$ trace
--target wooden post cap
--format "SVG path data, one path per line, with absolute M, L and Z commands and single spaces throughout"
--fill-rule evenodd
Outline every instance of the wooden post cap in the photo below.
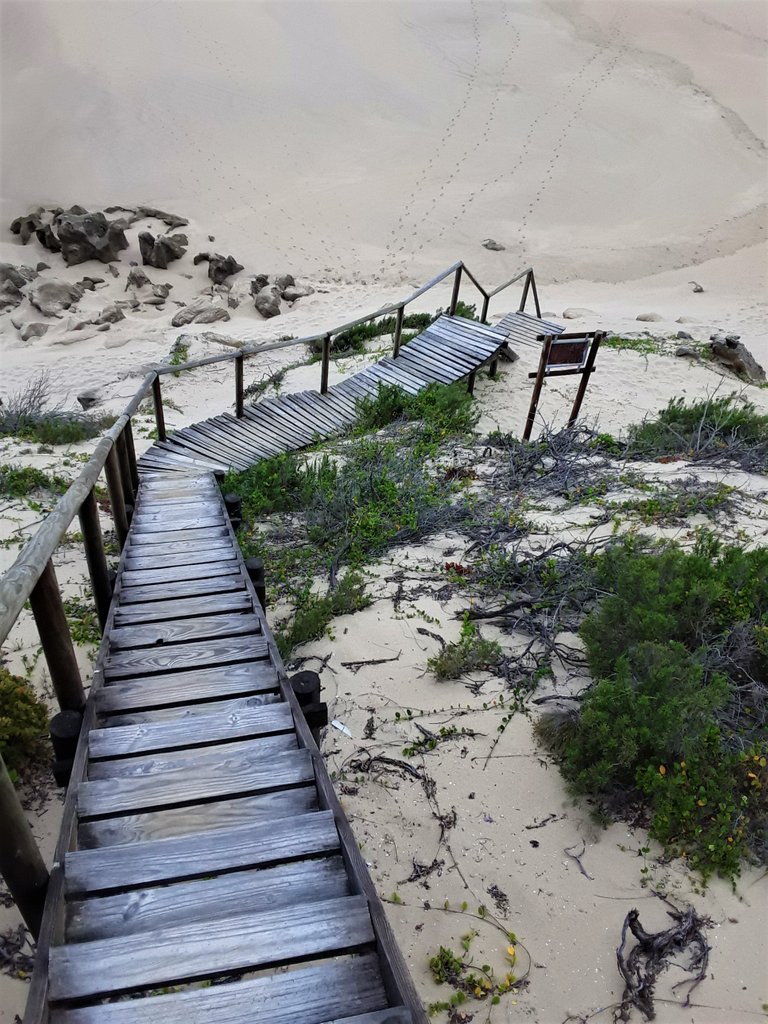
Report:
M 300 705 L 303 706 L 319 702 L 320 691 L 321 687 L 320 678 L 316 672 L 308 671 L 301 671 L 290 677 L 291 685 Z

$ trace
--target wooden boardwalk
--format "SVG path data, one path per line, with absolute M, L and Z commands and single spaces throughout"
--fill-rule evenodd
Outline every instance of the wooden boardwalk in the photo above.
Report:
M 381 383 L 397 384 L 413 395 L 434 382 L 451 383 L 496 360 L 508 344 L 525 343 L 563 328 L 517 312 L 495 328 L 445 315 L 398 352 L 322 393 L 311 391 L 266 400 L 236 416 L 216 416 L 156 443 L 130 471 L 130 446 L 122 433 L 140 394 L 115 428 L 118 446 L 107 462 L 113 508 L 133 497 L 134 509 L 108 614 L 64 809 L 62 832 L 50 878 L 35 969 L 24 1024 L 245 1024 L 256 1018 L 278 1024 L 426 1024 L 427 1019 L 354 838 L 287 677 L 229 522 L 212 469 L 246 468 L 259 460 L 340 433 L 355 420 L 358 400 L 375 396 Z M 106 577 L 97 517 L 89 530 L 90 558 Z
M 299 448 L 342 432 L 356 419 L 356 403 L 362 399 L 375 397 L 381 384 L 396 384 L 413 395 L 435 382 L 447 384 L 475 374 L 480 367 L 496 359 L 509 343 L 534 342 L 538 334 L 563 331 L 560 327 L 523 313 L 512 313 L 497 328 L 456 317 L 442 316 L 422 333 L 401 348 L 398 356 L 385 358 L 329 389 L 325 395 L 313 390 L 267 399 L 245 409 L 243 418 L 224 414 L 176 431 L 164 441 L 156 442 L 138 462 L 141 470 L 186 472 L 190 469 L 245 469 L 261 459 Z
M 409 1024 L 426 1020 L 349 827 L 289 684 L 232 532 L 214 476 L 144 475 L 122 560 L 109 625 L 94 681 L 95 718 L 87 739 L 87 762 L 78 785 L 72 847 L 65 857 L 60 942 L 50 947 L 47 1002 L 51 1024 L 208 1024 L 212 1021 L 242 1024 L 255 1018 L 288 1024 Z

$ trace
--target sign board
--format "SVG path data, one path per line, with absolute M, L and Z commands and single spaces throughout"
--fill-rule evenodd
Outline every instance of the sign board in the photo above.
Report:
M 555 369 L 568 369 L 583 368 L 589 353 L 590 343 L 589 338 L 583 337 L 576 339 L 567 339 L 563 340 L 556 338 L 549 348 L 547 355 L 547 371 L 550 372 Z
M 523 435 L 525 441 L 530 437 L 544 380 L 549 376 L 579 375 L 582 377 L 569 419 L 569 426 L 573 425 L 579 413 L 600 344 L 605 336 L 605 332 L 579 333 L 539 336 L 543 344 L 537 372 L 528 375 L 536 378 L 527 419 Z

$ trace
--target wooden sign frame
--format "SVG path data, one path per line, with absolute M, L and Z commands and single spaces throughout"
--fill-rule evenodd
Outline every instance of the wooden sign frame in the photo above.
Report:
M 578 416 L 601 343 L 606 336 L 606 332 L 589 332 L 538 336 L 537 340 L 543 342 L 538 369 L 535 373 L 530 373 L 528 377 L 536 379 L 523 435 L 524 440 L 529 441 L 545 377 L 553 376 L 581 375 L 581 380 L 567 426 L 572 426 Z

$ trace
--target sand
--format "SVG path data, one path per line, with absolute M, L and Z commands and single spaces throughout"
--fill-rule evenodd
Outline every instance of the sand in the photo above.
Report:
M 77 281 L 87 274 L 106 279 L 78 305 L 89 316 L 124 296 L 128 260 L 138 260 L 137 229 L 160 230 L 156 220 L 136 225 L 114 281 L 99 262 L 67 268 L 34 241 L 24 249 L 8 230 L 9 221 L 37 205 L 150 204 L 188 217 L 189 254 L 166 271 L 148 270 L 151 280 L 174 285 L 167 308 L 134 310 L 104 334 L 53 327 L 46 337 L 23 343 L 14 324 L 43 319 L 27 305 L 0 316 L 0 398 L 16 392 L 42 370 L 51 373 L 52 400 L 70 408 L 85 388 L 98 388 L 104 411 L 119 412 L 149 367 L 166 358 L 180 333 L 188 336 L 191 357 L 226 350 L 211 334 L 239 343 L 313 334 L 401 298 L 459 258 L 490 288 L 533 264 L 544 310 L 557 316 L 574 305 L 592 311 L 568 327 L 673 336 L 681 329 L 704 341 L 715 329 L 735 332 L 768 365 L 766 178 L 768 6 L 750 0 L 678 2 L 282 2 L 18 2 L 2 0 L 0 262 L 52 264 L 46 275 Z M 421 905 L 487 901 L 493 883 L 510 897 L 509 923 L 532 954 L 530 989 L 494 1010 L 494 1020 L 532 1019 L 548 1024 L 607 1005 L 620 993 L 613 954 L 624 909 L 635 903 L 656 927 L 663 910 L 641 885 L 645 837 L 616 824 L 602 833 L 567 798 L 557 772 L 538 752 L 524 723 L 514 724 L 486 769 L 450 745 L 428 759 L 446 808 L 458 811 L 451 847 L 472 894 L 450 863 L 426 892 L 416 883 L 402 884 L 416 859 L 430 862 L 438 835 L 417 788 L 401 781 L 395 791 L 369 781 L 345 801 L 383 896 L 398 892 L 405 903 L 389 905 L 391 920 L 426 999 L 434 998 L 424 963 L 430 950 L 459 934 L 459 922 Z M 354 739 L 330 729 L 324 748 L 333 767 L 358 748 L 371 706 L 381 719 L 400 706 L 429 710 L 466 699 L 462 684 L 439 685 L 424 670 L 434 645 L 382 598 L 370 610 L 335 625 L 336 644 L 324 641 L 301 653 L 334 653 L 322 678 L 335 715 L 348 724 Z M 766 880 L 747 872 L 735 895 L 720 883 L 698 896 L 682 867 L 649 861 L 653 877 L 712 916 L 712 974 L 687 1011 L 662 1003 L 659 1020 L 739 1023 L 757 1018 L 768 991 L 765 963 Z M 603 351 L 583 412 L 615 434 L 677 395 L 692 397 L 741 389 L 712 367 L 663 356 Z M 227 323 L 172 329 L 173 301 L 189 302 L 206 289 L 205 265 L 192 267 L 193 254 L 210 249 L 234 255 L 245 267 L 233 290 L 245 297 Z M 171 428 L 232 407 L 234 389 L 230 367 L 166 379 Z M 536 353 L 525 351 L 497 382 L 479 385 L 480 429 L 522 429 Z M 316 289 L 273 320 L 262 320 L 247 299 L 248 274 L 290 272 Z M 44 512 L 4 500 L 0 506 L 1 570 Z M 77 473 L 71 454 L 0 440 L 0 460 Z M 546 422 L 563 422 L 575 386 L 550 381 L 539 409 Z M 23 618 L 2 651 L 14 670 L 37 649 L 32 625 Z M 25 1002 L 25 984 L 0 975 L 0 1021 L 12 1021 Z M 753 543 L 766 543 L 759 481 L 738 479 L 739 489 L 757 496 L 744 525 Z M 86 569 L 74 546 L 56 560 L 68 594 L 81 587 Z M 246 383 L 302 356 L 290 349 L 247 364 Z M 407 555 L 431 571 L 456 540 L 444 537 Z M 57 797 L 33 826 L 48 857 L 56 834 Z M 418 605 L 450 639 L 455 608 L 421 600 Z M 342 669 L 342 659 L 401 656 L 381 671 Z M 317 387 L 318 365 L 291 370 L 285 388 Z M 390 720 L 375 739 L 397 750 L 411 735 Z M 450 300 L 448 285 L 422 298 L 414 308 L 432 311 Z M 584 840 L 587 880 L 562 850 Z M 517 290 L 493 300 L 492 320 L 517 306 Z M 480 925 L 485 956 L 498 956 L 497 935 Z M 575 527 L 553 513 L 541 527 L 566 532 Z M 490 735 L 496 726 L 478 711 L 471 726 Z M 768 392 L 752 387 L 746 396 L 768 410 Z M 332 380 L 362 364 L 353 359 L 333 366 Z M 150 443 L 148 417 L 137 432 L 140 451 Z M 3 909 L 0 930 L 18 922 L 13 909 Z M 491 252 L 480 244 L 489 237 L 506 246 Z M 653 324 L 635 320 L 648 311 L 663 317 Z M 541 829 L 525 828 L 555 813 Z

